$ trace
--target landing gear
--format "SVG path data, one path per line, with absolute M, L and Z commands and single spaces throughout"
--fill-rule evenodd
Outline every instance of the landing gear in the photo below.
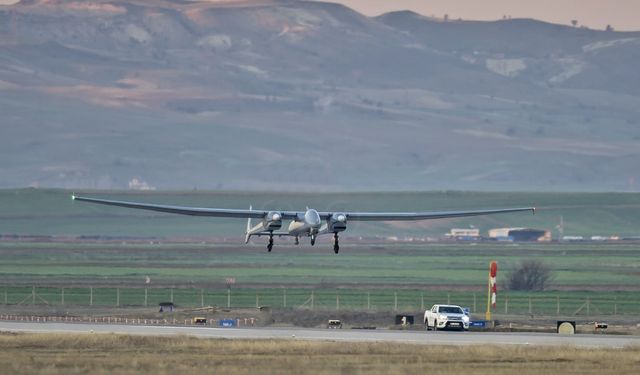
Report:
M 295 243 L 294 241 L 295 245 L 299 245 L 299 237 L 296 236 L 295 239 Z
M 269 241 L 267 247 L 268 252 L 271 252 L 273 247 L 274 242 L 273 239 L 273 234 L 270 234 L 269 237 Z
M 314 246 L 315 244 L 316 239 L 316 235 L 311 235 L 311 239 L 310 242 L 311 246 Z
M 334 245 L 333 249 L 335 254 L 338 254 L 339 250 L 339 245 L 338 232 L 334 233 Z

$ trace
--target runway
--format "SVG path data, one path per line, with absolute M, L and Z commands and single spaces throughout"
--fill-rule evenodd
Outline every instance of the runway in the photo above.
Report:
M 582 347 L 618 348 L 632 346 L 640 347 L 640 336 L 602 335 L 563 335 L 544 333 L 505 333 L 483 332 L 449 332 L 377 330 L 328 329 L 282 328 L 218 328 L 202 327 L 156 326 L 76 323 L 54 323 L 4 322 L 0 323 L 0 331 L 11 332 L 68 333 L 111 333 L 145 335 L 186 335 L 205 338 L 245 339 L 284 339 L 359 342 L 391 342 L 430 345 L 428 344 L 453 345 L 568 345 Z

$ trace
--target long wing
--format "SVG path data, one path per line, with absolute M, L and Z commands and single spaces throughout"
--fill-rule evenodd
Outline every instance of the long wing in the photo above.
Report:
M 386 213 L 354 212 L 346 212 L 347 220 L 350 221 L 411 221 L 448 218 L 465 217 L 504 213 L 528 211 L 535 213 L 535 207 L 525 207 L 523 208 L 516 208 L 496 209 L 480 210 L 458 211 L 426 212 L 420 212 L 410 213 L 406 212 Z M 323 216 L 324 212 L 319 215 Z
M 243 218 L 251 218 L 260 219 L 264 218 L 268 215 L 269 211 L 259 210 L 234 209 L 206 208 L 191 207 L 167 205 L 152 204 L 91 198 L 72 195 L 72 200 L 82 201 L 106 205 L 123 207 L 147 210 L 184 215 L 214 217 Z M 283 219 L 294 219 L 298 213 L 285 211 L 287 212 L 279 212 Z
M 270 211 L 260 210 L 205 208 L 152 204 L 82 197 L 73 195 L 71 199 L 75 200 L 107 205 L 147 210 L 193 216 L 221 217 L 236 218 L 250 218 L 261 219 L 266 217 Z M 348 221 L 412 221 L 434 219 L 463 217 L 515 212 L 530 211 L 535 212 L 535 208 L 531 207 L 524 208 L 516 208 L 481 210 L 461 211 L 426 212 L 418 212 L 414 213 L 406 212 L 384 213 L 358 212 L 345 212 Z M 304 215 L 304 212 L 290 211 L 278 211 L 282 219 L 288 220 L 296 219 Z M 320 212 L 320 217 L 325 220 L 332 216 L 334 213 L 324 212 Z

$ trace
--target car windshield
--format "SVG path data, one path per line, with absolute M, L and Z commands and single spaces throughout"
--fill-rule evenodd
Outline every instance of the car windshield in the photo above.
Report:
M 459 314 L 463 314 L 463 312 L 461 308 L 452 306 L 442 306 L 439 308 L 439 312 L 442 313 L 448 313 Z

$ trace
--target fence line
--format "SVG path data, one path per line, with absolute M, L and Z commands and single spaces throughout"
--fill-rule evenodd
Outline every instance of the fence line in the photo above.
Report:
M 183 307 L 223 306 L 230 307 L 257 307 L 317 309 L 383 311 L 422 311 L 434 304 L 455 304 L 468 308 L 473 313 L 483 313 L 486 307 L 483 303 L 482 293 L 466 292 L 443 292 L 406 289 L 374 289 L 278 288 L 246 289 L 240 288 L 208 289 L 204 288 L 106 287 L 94 287 L 0 286 L 4 297 L 4 305 L 63 305 L 129 307 L 156 306 L 161 302 L 171 302 Z M 640 314 L 640 293 L 628 293 L 622 298 L 601 293 L 548 293 L 527 294 L 504 293 L 498 296 L 497 306 L 491 310 L 496 314 L 563 316 L 617 315 Z
M 34 316 L 6 314 L 0 314 L 0 320 L 5 321 L 27 322 L 48 323 L 46 322 L 67 323 L 96 323 L 135 325 L 165 325 L 177 326 L 181 325 L 190 326 L 215 326 L 220 323 L 215 320 L 208 320 L 202 323 L 198 323 L 193 319 L 177 319 L 173 318 L 167 319 L 134 318 L 114 317 L 109 316 L 105 317 L 89 317 L 85 316 L 81 317 L 69 316 Z M 258 324 L 260 318 L 235 318 L 223 320 L 233 320 L 237 327 L 247 326 L 252 327 Z

